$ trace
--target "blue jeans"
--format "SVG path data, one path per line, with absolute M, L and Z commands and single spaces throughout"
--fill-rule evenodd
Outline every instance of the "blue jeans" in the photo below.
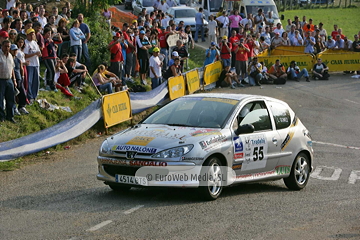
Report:
M 222 59 L 223 63 L 223 66 L 224 68 L 231 65 L 231 59 Z
M 248 77 L 249 81 L 249 85 L 251 86 L 255 86 L 256 82 L 260 83 L 261 79 L 262 81 L 263 75 L 260 73 L 258 73 L 255 78 L 254 78 L 249 75 Z
M 201 24 L 196 24 L 196 28 L 194 40 L 197 41 L 198 41 L 198 34 L 200 30 L 201 32 L 202 41 L 205 41 L 204 28 L 205 27 Z
M 91 66 L 91 64 L 90 57 L 87 43 L 82 43 L 82 54 L 85 60 L 85 63 L 84 63 L 89 70 Z
M 14 117 L 15 96 L 15 94 L 13 82 L 11 79 L 6 80 L 2 79 L 0 81 L 0 119 L 6 119 L 4 118 L 10 119 Z M 4 109 L 5 108 L 4 104 L 4 100 L 5 98 L 6 106 L 6 115 Z
M 26 66 L 28 75 L 28 88 L 27 95 L 28 99 L 36 99 L 36 98 L 38 94 L 40 82 L 39 79 L 39 67 L 37 66 Z
M 81 62 L 82 52 L 82 46 L 80 45 L 73 45 L 75 46 L 71 46 L 71 52 L 75 53 L 77 55 L 77 59 L 75 59 L 79 62 Z
M 107 90 L 108 94 L 112 93 L 112 84 L 113 83 L 110 82 L 100 85 L 97 86 L 100 92 L 101 91 Z
M 154 89 L 160 85 L 161 83 L 161 77 L 157 78 L 151 78 L 151 85 L 152 89 Z
M 307 69 L 303 68 L 305 69 L 302 69 L 300 73 L 297 74 L 294 69 L 290 69 L 291 77 L 291 79 L 295 79 L 296 78 L 300 79 L 303 75 L 305 77 L 309 77 L 309 75 Z
M 165 56 L 162 68 L 163 71 L 165 71 L 167 67 L 168 63 L 169 56 L 168 55 L 168 49 L 166 48 L 161 48 L 160 51 L 161 54 L 165 54 L 163 55 Z

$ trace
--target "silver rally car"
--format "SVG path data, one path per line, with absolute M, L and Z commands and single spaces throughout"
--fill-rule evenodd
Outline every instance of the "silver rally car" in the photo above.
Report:
M 273 98 L 263 96 L 236 94 L 193 94 L 176 99 L 156 111 L 134 126 L 107 138 L 101 145 L 98 158 L 98 170 L 97 179 L 103 181 L 112 189 L 118 191 L 126 190 L 138 186 L 187 187 L 197 187 L 200 195 L 205 199 L 214 200 L 220 195 L 224 186 L 244 182 L 283 179 L 286 186 L 293 190 L 300 190 L 306 186 L 313 168 L 313 156 L 312 141 L 308 131 L 288 105 L 284 102 Z

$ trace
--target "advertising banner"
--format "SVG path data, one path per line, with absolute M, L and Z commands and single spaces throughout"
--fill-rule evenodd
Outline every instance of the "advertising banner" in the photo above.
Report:
M 329 68 L 329 71 L 331 72 L 352 71 L 356 71 L 360 70 L 360 52 L 355 52 L 340 50 L 327 50 L 323 52 L 318 54 L 317 57 L 322 59 L 322 62 L 326 64 Z
M 168 81 L 169 94 L 170 100 L 172 100 L 181 97 L 185 95 L 185 80 L 183 76 L 181 75 L 182 76 L 173 77 L 169 78 Z
M 205 66 L 204 75 L 204 85 L 208 85 L 217 81 L 218 80 L 222 70 L 222 63 L 219 61 L 217 61 L 215 62 Z
M 128 91 L 120 91 L 122 92 L 117 92 L 112 94 L 104 95 L 102 101 L 102 105 L 103 113 L 105 128 L 108 128 L 115 125 L 128 120 L 132 118 L 132 114 L 130 101 L 130 97 Z
M 189 94 L 191 94 L 199 89 L 200 89 L 200 82 L 199 75 L 197 69 L 190 71 L 186 73 L 185 72 L 186 80 L 186 81 L 188 89 Z

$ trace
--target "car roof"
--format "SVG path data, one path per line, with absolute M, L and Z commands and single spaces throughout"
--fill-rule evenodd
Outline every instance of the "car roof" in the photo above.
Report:
M 175 6 L 177 7 L 172 7 L 168 9 L 181 10 L 192 9 L 196 10 L 196 9 L 191 7 L 185 6 Z
M 265 96 L 258 95 L 242 94 L 233 94 L 215 93 L 198 93 L 200 94 L 195 94 L 183 96 L 185 98 L 200 97 L 219 98 L 229 99 L 242 101 L 244 100 L 248 100 L 252 99 L 257 100 L 255 99 L 262 100 L 268 100 L 285 103 L 287 106 L 288 104 L 280 100 L 273 98 Z

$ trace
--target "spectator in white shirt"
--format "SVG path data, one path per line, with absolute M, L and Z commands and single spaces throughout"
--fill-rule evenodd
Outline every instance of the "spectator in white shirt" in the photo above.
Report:
M 154 89 L 160 85 L 161 83 L 162 72 L 161 71 L 163 62 L 159 59 L 159 55 L 160 49 L 156 47 L 153 50 L 153 56 L 151 56 L 149 61 L 150 73 L 151 82 L 152 89 Z
M 283 30 L 281 23 L 277 23 L 276 27 L 277 28 L 272 31 L 275 33 L 279 33 L 280 36 L 282 36 L 283 31 L 284 33 L 284 28 Z
M 42 27 L 43 29 L 47 23 L 47 18 L 43 15 L 45 15 L 45 10 L 46 9 L 42 8 L 39 10 L 39 13 L 38 20 Z
M 161 2 L 158 6 L 157 9 L 162 11 L 163 12 L 167 12 L 168 8 L 169 10 L 169 5 L 164 1 L 166 0 L 161 0 Z
M 211 42 L 215 42 L 217 45 L 217 36 L 216 38 L 217 32 L 217 23 L 214 19 L 214 17 L 215 16 L 211 15 L 209 17 L 208 27 L 209 41 Z

